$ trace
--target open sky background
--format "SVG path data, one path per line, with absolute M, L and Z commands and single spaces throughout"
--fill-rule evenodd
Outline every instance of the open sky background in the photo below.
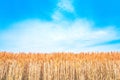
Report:
M 60 52 L 64 51 L 66 52 L 95 51 L 120 51 L 120 1 L 118 0 L 0 0 L 0 51 L 24 52 L 56 52 L 60 51 Z

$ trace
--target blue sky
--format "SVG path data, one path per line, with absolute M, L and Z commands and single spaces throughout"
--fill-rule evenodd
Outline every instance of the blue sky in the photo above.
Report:
M 94 51 L 120 51 L 120 21 L 120 4 L 119 6 L 120 1 L 118 0 L 98 0 L 100 1 L 92 0 L 0 0 L 0 51 L 24 52 L 54 52 L 63 51 L 67 52 Z

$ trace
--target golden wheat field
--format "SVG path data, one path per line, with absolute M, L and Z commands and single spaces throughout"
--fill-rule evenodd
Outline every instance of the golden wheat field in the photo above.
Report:
M 32 53 L 27 54 L 25 53 L 16 53 L 18 54 L 7 52 L 0 52 L 0 80 L 120 80 L 120 52 L 108 52 L 94 53 L 96 52 L 90 53 L 84 53 L 82 52 L 78 54 L 70 53 L 56 53 L 46 54 L 40 53 L 36 54 Z

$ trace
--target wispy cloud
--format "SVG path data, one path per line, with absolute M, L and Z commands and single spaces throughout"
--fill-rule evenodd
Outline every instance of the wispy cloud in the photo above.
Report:
M 95 29 L 94 26 L 94 22 L 92 22 L 86 19 L 80 19 L 76 18 L 76 19 L 72 21 L 67 21 L 65 18 L 65 14 L 64 16 L 62 12 L 65 11 L 71 12 L 74 14 L 75 11 L 73 5 L 72 6 L 72 1 L 68 0 L 60 0 L 57 5 L 56 9 L 51 17 L 54 19 L 51 21 L 43 21 L 39 19 L 30 19 L 16 23 L 15 23 L 11 25 L 11 29 L 9 29 L 6 31 L 1 33 L 0 36 L 1 36 L 0 40 L 1 44 L 0 48 L 1 50 L 14 51 L 36 52 L 47 52 L 66 51 L 72 51 L 76 52 L 83 51 L 104 51 L 115 50 L 119 50 L 118 47 L 120 45 L 116 44 L 113 44 L 108 46 L 108 44 L 103 46 L 102 45 L 92 46 L 90 48 L 90 45 L 95 45 L 101 43 L 108 42 L 112 40 L 120 39 L 120 37 L 118 37 L 118 33 L 116 31 L 114 26 L 107 26 L 104 28 Z
M 72 4 L 73 1 L 71 0 L 60 0 L 57 5 L 59 9 L 64 10 L 70 12 L 74 12 L 74 8 Z
M 73 16 L 77 16 L 75 14 L 75 10 L 73 4 L 72 5 L 73 1 L 74 0 L 59 0 L 57 4 L 54 12 L 52 16 L 52 19 L 55 21 L 61 21 L 66 19 L 66 16 L 64 15 L 73 14 Z M 67 14 L 63 14 L 66 12 L 67 12 Z

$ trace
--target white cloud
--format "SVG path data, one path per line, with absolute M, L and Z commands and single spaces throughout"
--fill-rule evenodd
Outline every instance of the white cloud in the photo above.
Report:
M 36 52 L 42 52 L 67 51 L 73 51 L 75 52 L 80 51 L 95 50 L 104 49 L 104 46 L 103 48 L 98 46 L 95 48 L 93 48 L 94 46 L 90 48 L 86 46 L 92 45 L 103 42 L 115 39 L 117 39 L 117 34 L 112 26 L 104 29 L 93 30 L 93 28 L 94 24 L 86 20 L 82 19 L 79 19 L 72 22 L 73 23 L 65 21 L 64 21 L 60 23 L 57 23 L 53 21 L 51 22 L 43 22 L 39 20 L 28 20 L 11 25 L 13 28 L 4 33 L 1 34 L 1 38 L 0 40 L 3 40 L 3 43 L 5 47 L 8 47 L 7 51 L 23 51 L 27 52 L 31 51 Z

